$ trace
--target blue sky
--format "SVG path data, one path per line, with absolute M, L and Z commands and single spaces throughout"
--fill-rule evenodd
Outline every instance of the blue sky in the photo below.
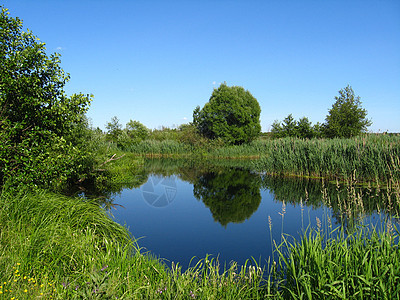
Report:
M 350 84 L 372 120 L 371 131 L 400 132 L 400 0 L 360 1 L 285 1 L 237 1 L 188 1 L 70 0 L 66 1 L 54 0 L 0 0 L 13 17 L 19 16 L 27 27 L 46 44 L 48 53 L 59 52 L 62 56 L 62 68 L 72 76 L 65 89 L 68 94 L 81 92 L 94 94 L 94 100 L 88 113 L 95 127 L 102 127 L 116 115 L 124 126 L 130 119 L 140 121 L 149 128 L 170 127 L 191 121 L 193 109 L 198 105 L 203 106 L 209 99 L 213 90 L 222 82 L 242 86 L 253 94 L 260 103 L 262 131 L 269 131 L 274 120 L 282 120 L 291 112 L 296 119 L 306 116 L 314 123 L 323 122 L 340 89 Z

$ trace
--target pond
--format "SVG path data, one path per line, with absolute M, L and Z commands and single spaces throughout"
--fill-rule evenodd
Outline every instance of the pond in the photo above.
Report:
M 178 264 L 185 270 L 207 255 L 218 259 L 222 266 L 227 265 L 233 260 L 242 265 L 249 259 L 254 260 L 261 266 L 265 266 L 273 251 L 273 243 L 279 244 L 282 240 L 282 233 L 297 239 L 310 226 L 327 232 L 342 224 L 348 230 L 360 223 L 367 224 L 376 224 L 389 217 L 396 221 L 391 212 L 382 208 L 389 206 L 393 199 L 382 188 L 360 187 L 335 183 L 329 183 L 318 180 L 294 178 L 278 178 L 252 172 L 250 167 L 239 166 L 241 162 L 228 166 L 219 163 L 207 164 L 183 161 L 161 160 L 148 160 L 139 176 L 140 180 L 136 187 L 123 188 L 120 192 L 113 195 L 113 208 L 109 211 L 115 221 L 127 226 L 144 252 L 148 252 L 164 261 L 167 265 Z

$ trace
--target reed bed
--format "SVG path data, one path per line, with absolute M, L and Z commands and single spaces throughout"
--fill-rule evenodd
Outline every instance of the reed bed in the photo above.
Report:
M 345 235 L 343 231 L 323 233 L 320 228 L 307 231 L 301 240 L 290 242 L 286 236 L 283 242 L 276 249 L 279 256 L 278 265 L 273 270 L 281 269 L 276 274 L 277 295 L 285 299 L 400 299 L 400 261 L 399 232 L 389 220 L 386 228 L 378 232 L 375 228 L 362 227 L 350 234 Z
M 272 140 L 267 140 L 268 146 L 266 151 L 260 160 L 254 161 L 253 165 L 255 169 L 272 174 L 305 176 L 335 178 L 351 178 L 361 181 L 373 181 L 377 182 L 382 181 L 386 182 L 391 178 L 400 179 L 400 135 L 373 135 L 371 134 L 349 139 L 320 139 L 304 140 L 296 138 L 288 138 Z
M 191 153 L 193 152 L 193 148 L 191 145 L 187 144 L 174 140 L 164 140 L 160 141 L 156 140 L 145 140 L 138 143 L 131 145 L 126 151 L 142 155 L 154 156 L 154 157 L 166 155 L 175 155 Z

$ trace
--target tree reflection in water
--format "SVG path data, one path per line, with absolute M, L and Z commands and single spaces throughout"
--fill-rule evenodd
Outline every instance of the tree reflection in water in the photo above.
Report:
M 197 200 L 201 200 L 210 210 L 215 221 L 225 227 L 230 223 L 239 223 L 243 222 L 251 216 L 256 211 L 260 204 L 261 200 L 260 188 L 261 186 L 261 177 L 246 170 L 236 169 L 227 169 L 219 172 L 211 172 L 200 175 L 194 183 L 193 193 Z

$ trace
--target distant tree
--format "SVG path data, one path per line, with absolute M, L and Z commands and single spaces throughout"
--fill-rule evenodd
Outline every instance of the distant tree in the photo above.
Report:
M 297 123 L 296 128 L 297 136 L 300 138 L 312 138 L 315 136 L 311 123 L 307 117 L 302 117 Z
M 67 97 L 64 91 L 64 85 L 69 79 L 60 66 L 60 57 L 57 53 L 47 56 L 45 45 L 30 31 L 22 32 L 22 20 L 10 17 L 8 10 L 0 5 L 0 183 L 7 178 L 26 184 L 52 186 L 58 185 L 81 177 L 91 169 L 90 160 L 90 155 L 80 142 L 86 126 L 85 114 L 91 100 L 89 96 L 81 94 L 77 94 Z
M 324 134 L 323 130 L 324 126 L 324 125 L 318 122 L 312 126 L 313 137 L 318 138 L 323 138 Z
M 249 142 L 258 137 L 261 131 L 260 118 L 261 109 L 257 100 L 252 96 L 250 92 L 241 87 L 237 86 L 228 87 L 224 82 L 219 88 L 214 90 L 209 100 L 201 110 L 199 106 L 194 109 L 193 116 L 194 124 L 201 134 L 211 139 L 221 139 L 225 142 L 231 144 L 240 144 Z
M 326 121 L 324 125 L 324 131 L 326 136 L 331 138 L 336 137 L 347 138 L 358 135 L 363 132 L 367 132 L 367 127 L 372 124 L 371 120 L 367 119 L 367 111 L 361 107 L 360 97 L 355 95 L 351 86 L 347 86 L 347 87 L 339 91 L 339 96 L 334 97 L 336 101 L 332 106 L 326 118 Z
M 311 138 L 315 137 L 316 135 L 315 129 L 307 117 L 303 117 L 296 121 L 293 117 L 290 113 L 281 123 L 276 119 L 272 125 L 271 134 L 276 138 L 288 137 Z
M 293 118 L 292 114 L 290 114 L 283 120 L 282 129 L 284 133 L 284 136 L 296 137 L 297 135 L 297 123 L 295 119 Z
M 139 142 L 148 138 L 149 136 L 150 130 L 144 125 L 138 121 L 134 121 L 130 120 L 126 125 L 125 130 L 130 139 L 134 142 Z
M 122 126 L 119 122 L 119 119 L 115 116 L 113 117 L 112 117 L 111 121 L 106 124 L 107 134 L 108 139 L 112 141 L 117 142 L 123 131 L 122 130 Z
M 285 132 L 284 134 L 283 129 L 280 121 L 276 120 L 275 120 L 272 125 L 271 132 L 273 137 L 276 138 L 281 138 L 285 137 Z

